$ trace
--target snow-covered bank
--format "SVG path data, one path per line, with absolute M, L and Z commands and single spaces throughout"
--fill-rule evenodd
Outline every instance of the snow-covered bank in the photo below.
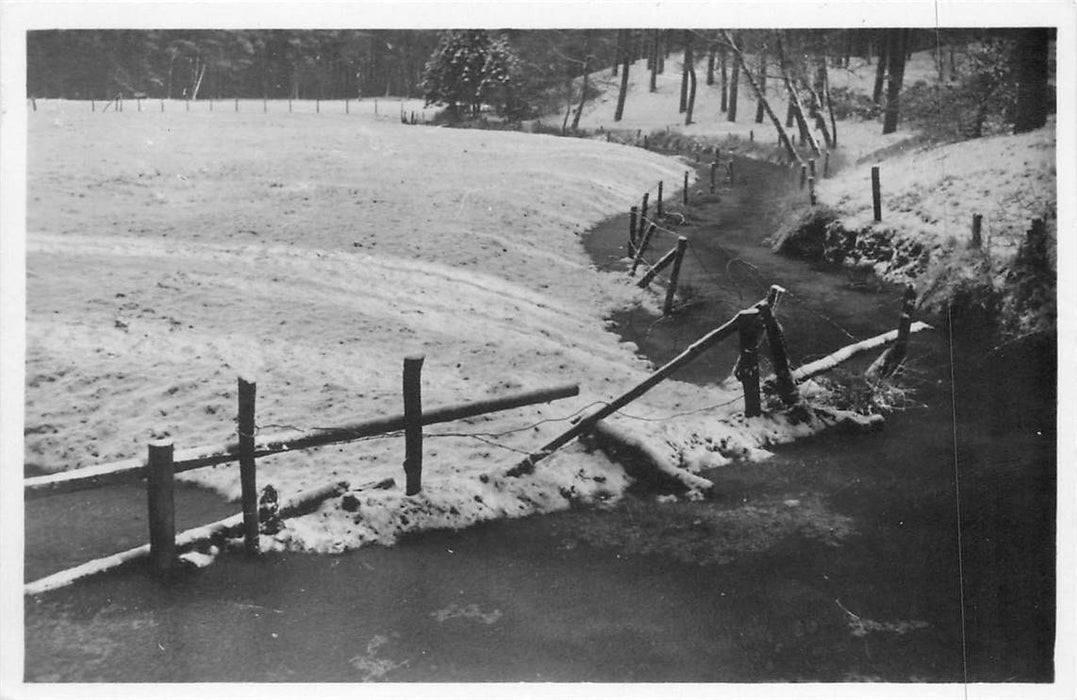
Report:
M 51 471 L 142 455 L 152 437 L 168 433 L 179 448 L 226 442 L 234 433 L 236 375 L 258 381 L 257 424 L 264 432 L 335 425 L 400 411 L 400 370 L 405 354 L 424 353 L 423 404 L 436 407 L 577 380 L 582 392 L 576 399 L 484 416 L 427 430 L 423 494 L 405 498 L 401 489 L 361 491 L 348 511 L 339 498 L 290 524 L 272 545 L 334 551 L 368 542 L 389 542 L 402 532 L 563 508 L 572 502 L 616 499 L 629 483 L 620 467 L 576 444 L 547 460 L 531 476 L 507 480 L 496 475 L 567 427 L 570 418 L 638 383 L 650 367 L 603 324 L 609 310 L 635 303 L 653 304 L 655 296 L 591 266 L 578 237 L 601 219 L 624 210 L 657 181 L 679 182 L 684 166 L 674 159 L 611 144 L 531 135 L 415 127 L 359 115 L 153 112 L 88 113 L 84 104 L 59 103 L 34 115 L 30 122 L 27 286 L 26 461 Z M 665 434 L 672 450 L 712 440 L 708 465 L 735 456 L 758 456 L 764 446 L 825 425 L 825 418 L 792 425 L 780 418 L 736 422 L 741 403 L 727 391 L 668 381 L 631 406 L 638 434 Z M 259 481 L 287 495 L 341 479 L 358 486 L 393 476 L 402 485 L 403 439 L 386 437 L 259 460 Z M 182 475 L 236 498 L 239 470 L 228 465 Z

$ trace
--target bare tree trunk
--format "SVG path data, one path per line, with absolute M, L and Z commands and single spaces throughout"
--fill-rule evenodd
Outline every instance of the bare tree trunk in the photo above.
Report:
M 888 50 L 889 38 L 885 30 L 877 30 L 878 44 L 878 56 L 875 79 L 872 95 L 872 100 L 876 105 L 881 103 L 885 75 L 889 51 Z
M 759 71 L 758 80 L 761 92 L 765 95 L 766 91 L 766 44 L 761 42 L 759 54 Z M 757 107 L 755 119 L 755 123 L 759 124 L 763 123 L 764 115 L 764 109 L 762 101 L 757 101 Z
M 883 135 L 896 132 L 900 114 L 900 97 L 907 54 L 906 49 L 908 34 L 908 29 L 892 29 L 891 34 L 891 40 L 889 46 L 887 97 L 884 116 Z
M 584 49 L 585 53 L 582 71 L 583 74 L 581 86 L 580 97 L 573 119 L 571 128 L 573 132 L 578 131 L 583 108 L 587 99 L 589 71 L 591 56 L 591 31 L 585 32 L 585 44 Z
M 620 48 L 620 58 L 622 62 L 621 71 L 621 80 L 617 104 L 614 116 L 614 122 L 622 120 L 627 93 L 629 77 L 629 66 L 630 64 L 626 38 L 623 36 L 627 30 L 619 30 L 618 36 L 619 38 L 618 44 Z
M 708 57 L 706 79 L 706 85 L 710 86 L 714 84 L 715 80 L 714 76 L 716 60 L 716 47 L 712 42 L 708 48 Z
M 659 44 L 660 30 L 652 30 L 652 38 L 650 59 L 649 66 L 650 73 L 649 92 L 654 93 L 657 89 L 657 78 L 659 63 Z
M 803 165 L 801 158 L 794 148 L 780 121 L 774 113 L 765 97 L 744 62 L 742 53 L 735 43 L 727 30 L 722 30 L 723 37 L 729 48 L 734 53 L 735 65 L 740 64 L 746 79 L 758 99 L 762 102 L 765 111 L 771 120 L 778 134 L 780 143 L 791 161 Z
M 742 54 L 738 54 L 738 60 L 734 62 L 730 78 L 728 103 L 727 120 L 730 122 L 735 122 L 737 117 L 738 97 L 738 79 L 740 70 L 745 67 Z
M 681 86 L 679 100 L 679 113 L 685 113 L 687 109 L 688 77 L 689 67 L 691 60 L 691 37 L 690 30 L 684 30 L 683 34 L 684 48 L 684 57 L 682 67 L 682 73 Z
M 693 123 L 692 119 L 697 87 L 697 79 L 694 65 L 695 61 L 691 51 L 690 43 L 686 45 L 686 52 L 687 56 L 686 60 L 688 67 L 689 89 L 686 111 L 685 125 L 687 126 Z
M 820 150 L 816 141 L 809 128 L 796 90 L 788 74 L 787 63 L 782 40 L 782 32 L 778 30 L 775 36 L 775 40 L 781 74 L 793 108 L 795 117 L 802 139 L 807 142 L 813 154 L 818 155 Z
M 721 81 L 720 110 L 725 113 L 728 108 L 728 85 L 727 62 L 727 48 L 723 45 L 719 47 L 720 55 L 720 75 Z

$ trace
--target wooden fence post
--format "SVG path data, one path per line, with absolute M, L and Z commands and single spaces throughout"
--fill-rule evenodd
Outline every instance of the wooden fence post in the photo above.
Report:
M 290 96 L 288 102 L 289 113 L 292 113 L 293 109 L 292 99 Z
M 345 112 L 346 114 L 350 114 L 350 98 L 346 98 L 345 103 Z
M 160 111 L 163 113 L 165 110 L 165 100 L 162 98 L 160 101 Z
M 423 434 L 422 429 L 421 372 L 424 359 L 422 355 L 404 357 L 403 374 L 403 391 L 405 426 L 405 456 L 404 467 L 406 479 L 406 495 L 415 495 L 421 491 Z
M 978 213 L 974 213 L 972 219 L 972 236 L 970 244 L 970 247 L 974 249 L 979 249 L 982 245 L 982 215 Z
M 829 169 L 830 155 L 828 150 L 824 154 L 823 178 L 828 178 L 829 174 Z
M 680 270 L 685 250 L 688 243 L 688 239 L 682 236 L 678 238 L 672 265 L 669 284 L 667 291 L 663 308 L 663 315 L 668 316 L 672 311 L 674 299 L 678 283 Z
M 263 96 L 263 113 L 267 115 L 268 111 L 267 97 Z
M 239 99 L 237 96 L 234 100 L 234 110 L 237 114 L 239 111 Z
M 91 110 L 92 112 L 96 112 L 96 108 L 95 99 L 91 98 Z
M 809 177 L 814 178 L 816 177 L 816 161 L 813 157 L 808 160 L 808 173 Z
M 214 111 L 214 102 L 212 97 L 210 98 L 209 99 L 209 110 L 210 112 Z
M 813 175 L 808 178 L 809 200 L 812 206 L 816 205 L 815 178 Z
M 772 303 L 769 299 L 772 295 L 768 294 L 768 300 L 757 305 L 770 349 L 776 377 L 776 386 L 780 399 L 787 405 L 795 405 L 798 400 L 798 393 L 788 360 L 788 353 L 783 331 L 773 314 Z
M 648 216 L 649 192 L 645 192 L 643 195 L 637 229 L 637 238 L 639 238 L 644 230 L 644 226 Z
M 627 250 L 629 256 L 633 256 L 636 250 L 637 228 L 637 221 L 638 211 L 636 206 L 630 206 L 629 229 L 629 234 Z
M 871 181 L 872 193 L 873 213 L 874 221 L 881 222 L 882 218 L 881 201 L 880 166 L 873 166 L 871 170 Z
M 740 352 L 735 375 L 741 382 L 744 394 L 745 417 L 756 417 L 761 415 L 758 356 L 758 347 L 761 331 L 760 312 L 755 308 L 741 311 L 738 315 L 738 323 L 740 343 Z
M 256 555 L 259 551 L 259 536 L 258 495 L 254 448 L 255 428 L 256 384 L 239 377 L 238 382 L 238 423 L 237 430 L 241 487 L 241 499 L 245 548 L 248 553 Z
M 683 181 L 682 197 L 682 201 L 684 205 L 688 205 L 689 200 L 688 191 L 689 175 L 689 171 L 685 171 Z
M 136 110 L 137 112 L 141 112 L 141 97 L 137 97 L 136 100 L 137 109 Z
M 750 142 L 754 142 L 754 130 L 750 130 L 749 134 L 749 138 Z
M 657 192 L 656 209 L 656 218 L 661 218 L 663 214 L 663 190 L 664 182 L 659 180 Z
M 316 113 L 320 113 L 320 97 L 316 99 Z
M 378 99 L 374 97 L 374 115 L 377 116 L 378 114 Z
M 147 482 L 150 552 L 154 570 L 158 573 L 168 573 L 172 568 L 175 560 L 174 473 L 173 465 L 174 445 L 170 439 L 153 441 L 148 446 Z
M 906 356 L 913 315 L 915 310 L 916 294 L 913 286 L 907 285 L 903 298 L 902 309 L 897 331 L 897 338 L 893 346 L 884 351 L 868 369 L 866 374 L 870 376 L 879 376 L 886 377 L 891 375 L 900 367 Z
M 806 184 L 807 178 L 807 165 L 801 165 L 800 170 L 799 189 L 803 190 Z
M 650 223 L 637 248 L 630 271 L 630 276 L 634 276 L 635 273 L 649 244 L 650 240 L 656 229 L 656 224 Z

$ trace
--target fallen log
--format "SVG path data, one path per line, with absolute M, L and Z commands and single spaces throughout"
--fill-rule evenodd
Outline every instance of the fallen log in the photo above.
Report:
M 254 445 L 254 457 L 258 458 L 293 450 L 302 449 L 400 431 L 405 428 L 405 416 L 400 414 L 331 428 L 273 434 L 257 438 Z M 147 460 L 143 457 L 114 462 L 24 479 L 24 494 L 27 498 L 135 480 L 144 476 Z M 422 426 L 452 421 L 474 416 L 579 395 L 579 384 L 566 384 L 551 388 L 519 393 L 497 398 L 436 408 L 422 412 Z M 239 460 L 240 452 L 238 440 L 222 446 L 197 447 L 174 451 L 175 473 Z
M 151 550 L 149 543 L 114 554 L 93 560 L 39 579 L 25 585 L 23 595 L 35 595 L 60 588 L 94 575 L 107 572 L 150 556 Z M 239 536 L 243 533 L 243 513 L 238 513 L 226 518 L 201 526 L 189 529 L 177 535 L 175 541 L 175 549 L 177 553 L 193 549 L 200 545 L 216 540 Z M 280 510 L 280 518 L 295 517 L 308 512 L 322 502 L 347 490 L 349 486 L 347 482 L 337 482 L 322 487 L 305 491 L 286 501 Z
M 817 375 L 830 370 L 847 361 L 856 355 L 894 343 L 898 338 L 898 331 L 896 329 L 868 339 L 846 346 L 825 357 L 802 366 L 792 372 L 795 381 L 800 382 Z M 921 322 L 916 322 L 911 324 L 908 332 L 913 333 L 933 329 L 931 325 Z

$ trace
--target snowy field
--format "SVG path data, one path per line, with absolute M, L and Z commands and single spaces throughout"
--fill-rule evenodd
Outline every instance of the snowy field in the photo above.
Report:
M 284 497 L 343 478 L 356 486 L 394 476 L 397 489 L 362 492 L 358 513 L 345 512 L 335 499 L 263 545 L 337 551 L 373 541 L 387 543 L 405 531 L 564 508 L 574 501 L 616 500 L 628 482 L 620 467 L 573 444 L 523 479 L 497 476 L 569 425 L 567 419 L 630 388 L 651 369 L 602 320 L 611 309 L 638 303 L 655 308 L 659 291 L 641 292 L 620 276 L 595 271 L 580 242 L 581 233 L 610 214 L 622 212 L 661 179 L 678 183 L 685 167 L 673 159 L 615 144 L 521 134 L 417 127 L 370 114 L 202 111 L 89 112 L 86 103 L 39 102 L 28 129 L 26 462 L 52 472 L 142 455 L 153 437 L 170 435 L 178 448 L 222 444 L 234 437 L 237 375 L 258 381 L 257 425 L 262 433 L 330 426 L 401 412 L 401 358 L 424 353 L 423 405 L 434 407 L 577 381 L 582 387 L 578 398 L 427 428 L 423 494 L 403 497 L 403 440 L 399 435 L 259 460 L 259 485 L 272 483 Z M 740 457 L 764 457 L 762 446 L 819 428 L 820 422 L 790 427 L 782 416 L 744 421 L 736 393 L 666 381 L 614 421 L 649 440 L 672 462 L 694 469 Z M 226 465 L 181 475 L 238 497 L 238 467 Z M 688 412 L 696 413 L 661 422 L 641 421 Z M 479 433 L 474 436 L 435 437 L 435 433 Z

